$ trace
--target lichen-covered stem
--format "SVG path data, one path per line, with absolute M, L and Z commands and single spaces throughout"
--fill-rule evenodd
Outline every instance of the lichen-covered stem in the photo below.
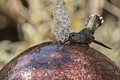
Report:
M 68 40 L 70 32 L 70 17 L 66 7 L 66 4 L 64 0 L 55 0 L 54 3 L 54 9 L 53 13 L 54 17 L 54 21 L 55 35 L 55 41 L 59 43 L 63 43 L 67 40 Z

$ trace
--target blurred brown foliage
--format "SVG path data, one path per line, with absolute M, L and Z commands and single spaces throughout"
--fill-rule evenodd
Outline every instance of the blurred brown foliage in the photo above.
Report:
M 53 12 L 53 7 L 52 2 L 55 0 L 0 0 L 0 56 L 0 68 L 1 68 L 9 61 L 15 56 L 18 55 L 18 54 L 31 46 L 42 43 L 48 41 L 52 41 L 54 40 L 53 17 L 52 10 Z M 120 1 L 118 0 L 108 0 L 110 1 L 104 0 L 66 0 L 68 9 L 70 13 L 71 19 L 71 31 L 77 32 L 84 28 L 85 22 L 88 16 L 94 14 L 98 14 L 103 16 L 105 20 L 105 23 L 97 30 L 95 35 L 96 39 L 97 40 L 104 43 L 110 45 L 108 46 L 112 47 L 112 50 L 109 50 L 105 48 L 99 46 L 95 44 L 91 44 L 91 46 L 103 53 L 113 60 L 120 66 Z

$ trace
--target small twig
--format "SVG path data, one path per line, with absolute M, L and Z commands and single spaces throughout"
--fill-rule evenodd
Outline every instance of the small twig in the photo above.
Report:
M 104 8 L 112 14 L 119 18 L 120 18 L 120 9 L 107 1 L 106 0 Z

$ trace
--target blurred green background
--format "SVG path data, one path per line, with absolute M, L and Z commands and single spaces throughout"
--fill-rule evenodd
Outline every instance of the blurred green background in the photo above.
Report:
M 55 0 L 0 0 L 0 69 L 8 62 L 23 51 L 32 46 L 38 44 L 49 41 L 53 41 L 54 39 L 54 31 L 53 12 L 52 14 L 53 8 L 53 1 Z M 84 28 L 86 20 L 87 20 L 88 16 L 94 14 L 98 14 L 103 16 L 105 20 L 104 24 L 96 31 L 95 36 L 96 40 L 97 40 L 106 44 L 112 48 L 112 50 L 107 49 L 98 45 L 92 43 L 90 46 L 91 46 L 98 50 L 110 58 L 120 67 L 120 1 L 118 0 L 64 0 L 66 1 L 68 10 L 70 14 L 71 20 L 71 32 L 78 32 L 82 29 Z

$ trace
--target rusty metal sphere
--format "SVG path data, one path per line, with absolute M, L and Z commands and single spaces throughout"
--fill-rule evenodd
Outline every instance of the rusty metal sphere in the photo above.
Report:
M 44 43 L 30 48 L 22 53 L 16 57 L 5 66 L 4 67 L 0 72 L 0 80 L 120 80 L 120 68 L 116 66 L 114 62 L 98 51 L 92 48 L 87 45 L 83 44 L 73 43 L 61 45 L 56 43 L 48 42 L 49 43 Z

